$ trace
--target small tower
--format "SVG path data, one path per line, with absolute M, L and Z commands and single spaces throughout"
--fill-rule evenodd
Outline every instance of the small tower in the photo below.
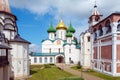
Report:
M 98 10 L 97 11 L 97 6 L 95 2 L 94 8 L 92 14 L 89 18 L 88 24 L 89 22 L 89 27 L 94 25 L 100 21 L 102 20 L 102 14 L 101 16 Z
M 66 35 L 67 41 L 67 43 L 71 44 L 72 42 L 72 35 L 69 31 Z
M 62 19 L 61 19 L 56 28 L 57 32 L 56 30 L 56 37 L 63 40 L 66 40 L 66 35 L 65 37 L 67 28 Z
M 49 38 L 50 40 L 54 40 L 55 38 L 55 34 L 56 30 L 54 29 L 52 23 L 47 31 L 49 34 Z
M 72 26 L 71 21 L 70 24 L 67 30 L 68 33 L 69 31 L 72 35 L 72 40 L 74 40 L 74 36 L 75 30 Z

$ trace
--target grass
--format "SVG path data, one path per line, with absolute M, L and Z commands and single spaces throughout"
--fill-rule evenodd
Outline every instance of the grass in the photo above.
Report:
M 38 65 L 35 65 L 31 66 L 31 75 L 33 76 L 26 80 L 59 80 L 61 78 L 68 77 L 72 77 L 75 76 L 71 74 L 62 70 L 60 70 L 60 69 L 53 65 L 49 68 L 42 68 L 43 66 Z
M 90 71 L 83 72 L 94 76 L 95 76 L 99 77 L 105 80 L 120 80 L 120 77 L 114 77 L 104 74 L 101 73 L 93 70 L 88 70 Z M 77 68 L 77 66 L 74 66 L 70 68 L 72 68 L 72 69 L 80 71 L 82 70 L 82 68 L 80 69 Z
M 85 72 L 85 73 L 95 76 L 99 77 L 105 80 L 120 80 L 120 77 L 113 77 L 109 75 L 103 74 L 99 72 L 93 71 L 94 70 L 87 72 Z
M 58 80 L 85 80 L 83 78 L 77 77 L 70 77 L 68 78 L 62 78 Z

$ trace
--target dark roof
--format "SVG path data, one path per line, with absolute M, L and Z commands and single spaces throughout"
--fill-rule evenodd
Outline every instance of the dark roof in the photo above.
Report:
M 3 45 L 0 44 L 0 49 L 11 49 L 9 46 Z
M 17 34 L 13 40 L 10 40 L 10 42 L 19 42 L 26 43 L 30 44 L 30 42 L 22 38 L 18 35 Z
M 15 18 L 16 21 L 17 19 L 17 17 L 13 14 L 8 12 L 2 11 L 0 11 L 0 13 L 3 13 L 11 16 Z

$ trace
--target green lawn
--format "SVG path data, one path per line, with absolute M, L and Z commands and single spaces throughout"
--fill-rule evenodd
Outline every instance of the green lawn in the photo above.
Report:
M 91 72 L 86 72 L 84 73 L 88 73 L 88 74 L 96 76 L 104 79 L 105 80 L 120 80 L 120 77 L 114 77 L 104 74 L 94 71 L 89 71 Z
M 105 80 L 120 80 L 120 77 L 114 77 L 104 74 L 103 74 L 99 72 L 97 72 L 93 70 L 89 70 L 89 71 L 83 73 L 85 73 L 95 76 L 99 77 Z M 77 66 L 74 66 L 70 68 L 80 71 L 83 69 L 78 69 Z
M 59 80 L 60 78 L 67 77 L 72 77 L 75 76 L 71 74 L 59 69 L 55 66 L 53 66 L 50 68 L 42 68 L 44 69 L 40 68 L 43 66 L 31 66 L 31 71 L 32 77 L 31 77 L 28 79 L 26 80 Z

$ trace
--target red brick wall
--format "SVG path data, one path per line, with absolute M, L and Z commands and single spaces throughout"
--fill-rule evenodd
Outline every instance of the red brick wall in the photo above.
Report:
M 110 46 L 101 46 L 101 58 L 104 59 L 112 59 L 112 45 L 108 45 Z
M 93 55 L 94 59 L 97 59 L 97 47 L 94 47 L 94 57 Z
M 117 63 L 117 72 L 120 72 L 120 63 Z
M 117 45 L 117 51 L 116 49 L 117 53 L 117 60 L 120 60 L 120 45 Z
M 117 37 L 117 40 L 120 40 L 120 37 Z

